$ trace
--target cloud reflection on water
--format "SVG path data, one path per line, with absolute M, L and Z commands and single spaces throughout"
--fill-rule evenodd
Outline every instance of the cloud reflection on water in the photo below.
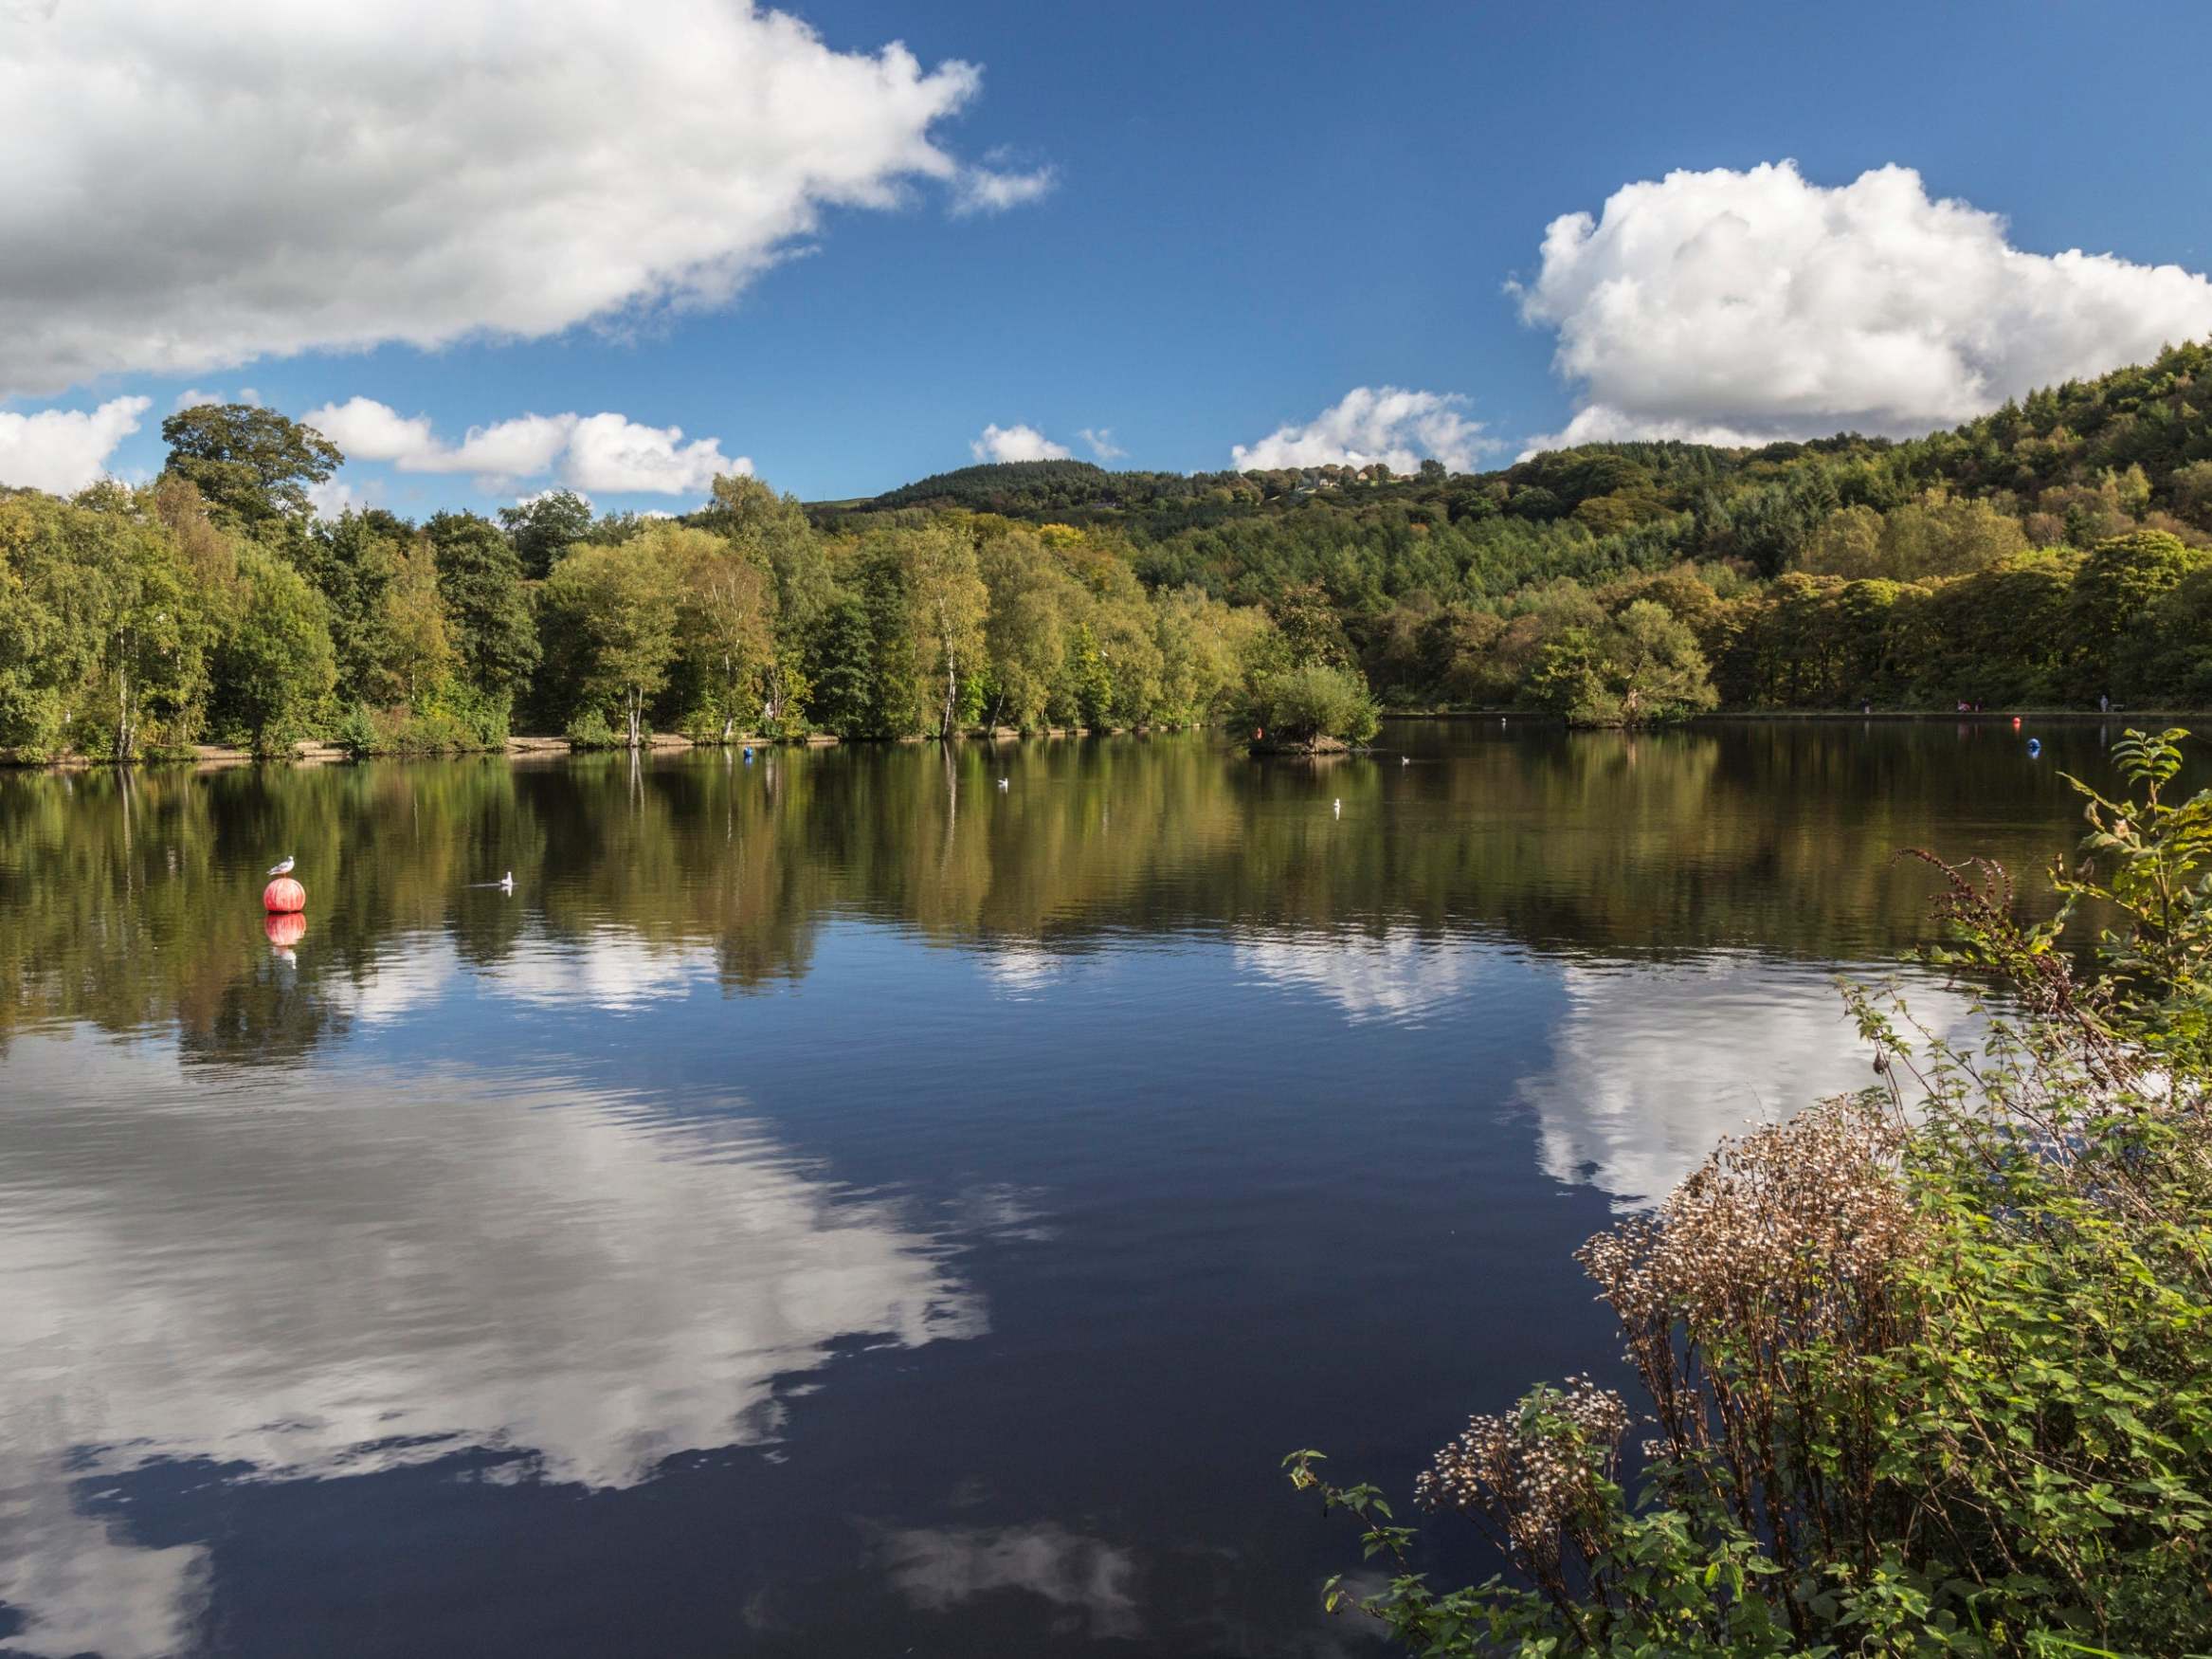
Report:
M 314 1478 L 375 1472 L 476 1447 L 510 1450 L 538 1478 L 601 1488 L 636 1485 L 674 1452 L 767 1441 L 779 1427 L 778 1379 L 818 1369 L 856 1340 L 906 1347 L 985 1333 L 986 1305 L 895 1202 L 847 1193 L 740 1117 L 666 1121 L 619 1093 L 551 1085 L 507 1093 L 473 1078 L 317 1073 L 190 1089 L 163 1051 L 79 1039 L 24 1041 L 9 1057 L 10 1106 L 0 1127 L 0 1260 L 14 1362 L 0 1368 L 0 1596 L 30 1621 L 10 1642 L 29 1653 L 156 1654 L 176 1648 L 199 1552 L 134 1550 L 67 1504 L 63 1483 L 171 1459 L 231 1465 L 246 1478 Z
M 1351 1023 L 1420 1024 L 1467 994 L 1499 958 L 1497 948 L 1457 939 L 1439 939 L 1395 925 L 1379 934 L 1254 936 L 1240 941 L 1234 949 L 1241 969 L 1275 986 L 1317 994 L 1336 1005 Z
M 1135 1590 L 1136 1561 L 1133 1551 L 1048 1523 L 988 1529 L 916 1528 L 893 1531 L 885 1540 L 889 1584 L 911 1607 L 937 1613 L 993 1592 L 1017 1591 L 1040 1597 L 1075 1616 L 1086 1634 L 1095 1639 L 1137 1637 L 1144 1630 Z
M 1714 955 L 1688 962 L 1634 966 L 1567 963 L 1561 973 L 1568 1008 L 1551 1032 L 1552 1065 L 1522 1082 L 1518 1097 L 1537 1117 L 1542 1169 L 1555 1180 L 1594 1185 L 1631 1209 L 1658 1200 L 1696 1168 L 1719 1139 L 1756 1122 L 1779 1121 L 1822 1099 L 1872 1085 L 1871 1050 L 1859 1036 L 1830 974 L 1761 957 Z M 1931 1031 L 1957 1035 L 1972 1020 L 1966 998 L 1926 977 L 1907 987 L 1913 1012 Z

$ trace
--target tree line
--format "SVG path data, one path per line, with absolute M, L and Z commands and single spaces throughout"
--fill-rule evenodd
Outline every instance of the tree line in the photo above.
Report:
M 1189 585 L 1147 587 L 1128 561 L 1078 530 L 954 511 L 882 520 L 855 534 L 825 533 L 795 501 L 745 475 L 716 479 L 709 505 L 684 519 L 593 513 L 581 497 L 559 491 L 484 517 L 448 511 L 416 524 L 378 507 L 317 518 L 309 503 L 342 458 L 321 435 L 268 410 L 238 405 L 190 409 L 164 423 L 171 457 L 159 479 L 138 489 L 106 482 L 65 501 L 26 490 L 0 494 L 0 749 L 27 757 L 70 755 L 130 760 L 212 738 L 271 752 L 317 737 L 365 754 L 497 747 L 512 727 L 566 733 L 584 746 L 636 744 L 657 730 L 714 742 L 830 732 L 846 738 L 947 735 L 983 726 L 1025 730 L 1193 724 L 1239 716 L 1270 678 L 1305 666 L 1263 607 L 1228 605 Z
M 1227 601 L 1324 615 L 1337 654 L 1361 670 L 1387 706 L 1535 706 L 1591 720 L 1639 719 L 1707 708 L 1952 707 L 1956 702 L 2202 706 L 2212 698 L 2212 649 L 2202 646 L 2212 526 L 2212 346 L 2170 348 L 2151 363 L 2037 392 L 1954 430 L 1901 443 L 1852 435 L 1738 450 L 1674 442 L 1599 445 L 1540 454 L 1491 474 L 1452 476 L 1432 463 L 1409 477 L 1378 464 L 1197 475 L 1111 473 L 1072 461 L 963 468 L 871 501 L 817 508 L 818 521 L 842 526 L 926 505 L 1058 519 L 1122 547 L 1148 584 L 1195 583 Z
M 1902 443 L 1854 436 L 1739 450 L 1672 442 L 1583 446 L 1477 476 L 1370 464 L 1207 474 L 1113 473 L 1076 461 L 967 467 L 869 501 L 805 506 L 747 476 L 719 479 L 706 506 L 680 518 L 594 512 L 571 492 L 414 522 L 375 506 L 318 518 L 311 496 L 343 460 L 325 437 L 267 409 L 203 405 L 165 421 L 168 465 L 150 485 L 100 483 L 68 501 L 0 488 L 0 753 L 133 759 L 211 739 L 275 751 L 313 736 L 365 753 L 495 747 L 516 727 L 626 745 L 660 730 L 709 742 L 826 732 L 847 738 L 1239 721 L 1290 738 L 1365 736 L 1384 707 L 1537 707 L 1581 723 L 1643 723 L 1715 709 L 2212 703 L 2212 346 L 2188 345 L 2140 367 L 2040 392 L 1956 430 Z

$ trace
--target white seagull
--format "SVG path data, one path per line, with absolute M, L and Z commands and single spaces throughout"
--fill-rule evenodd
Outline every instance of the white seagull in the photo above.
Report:
M 290 873 L 296 866 L 294 856 L 287 855 L 266 872 L 269 877 L 280 877 Z
M 997 788 L 1003 792 L 1008 790 L 1008 779 L 1003 776 L 997 780 Z

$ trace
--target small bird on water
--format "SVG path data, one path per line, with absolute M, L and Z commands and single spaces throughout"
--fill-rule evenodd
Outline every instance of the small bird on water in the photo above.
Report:
M 295 857 L 287 855 L 266 872 L 269 877 L 280 877 L 290 873 L 295 866 Z
M 1009 786 L 1009 781 L 1006 777 L 1003 776 L 997 780 L 996 787 L 1001 791 L 1006 791 Z
M 1341 817 L 1341 799 L 1337 798 L 1333 801 L 1333 814 L 1337 817 Z

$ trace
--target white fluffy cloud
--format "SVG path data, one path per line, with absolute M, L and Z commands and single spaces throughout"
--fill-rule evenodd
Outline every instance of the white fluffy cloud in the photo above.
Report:
M 752 465 L 747 457 L 726 458 L 719 452 L 719 439 L 706 438 L 683 444 L 680 427 L 655 428 L 634 423 L 616 413 L 601 412 L 577 421 L 562 467 L 563 482 L 584 490 L 684 493 L 705 490 L 717 473 L 752 473 Z
M 1473 470 L 1479 453 L 1497 445 L 1482 436 L 1482 424 L 1467 420 L 1459 411 L 1467 402 L 1462 396 L 1387 387 L 1355 387 L 1334 405 L 1305 425 L 1285 425 L 1253 444 L 1233 446 L 1234 465 L 1239 471 L 1338 465 L 1362 466 L 1380 462 L 1402 473 L 1416 471 L 1423 458 L 1437 458 L 1454 472 Z
M 388 463 L 405 472 L 468 475 L 497 483 L 557 473 L 561 483 L 581 490 L 680 494 L 704 490 L 717 474 L 752 472 L 750 458 L 724 456 L 716 437 L 684 442 L 680 427 L 654 428 L 607 410 L 586 417 L 573 412 L 547 415 L 530 413 L 468 430 L 458 445 L 438 439 L 426 415 L 403 416 L 389 405 L 359 395 L 309 411 L 302 419 L 336 443 L 350 460 Z
M 2101 373 L 2212 330 L 2212 282 L 2174 265 L 2145 266 L 2107 254 L 2025 252 L 2008 245 L 2003 218 L 1960 201 L 1931 199 L 1917 172 L 1891 165 L 1833 188 L 1809 182 L 1787 161 L 1747 171 L 1678 172 L 1617 190 L 1596 218 L 1583 211 L 1554 219 L 1544 237 L 1540 273 L 1518 292 L 1524 320 L 1558 330 L 1555 367 L 1578 388 L 1579 409 L 1566 430 L 1536 447 L 1644 435 L 1737 443 L 1858 430 L 1904 435 L 1959 422 L 2038 386 Z
M 1126 449 L 1115 443 L 1112 428 L 1085 428 L 1080 429 L 1079 434 L 1099 461 L 1104 462 L 1124 458 L 1127 454 Z
M 198 388 L 189 389 L 177 394 L 172 405 L 172 412 L 179 412 L 194 407 L 233 403 L 257 406 L 263 401 L 257 390 L 251 387 L 241 387 L 235 393 L 227 394 L 204 391 Z
M 832 50 L 802 21 L 737 0 L 545 0 L 522 12 L 496 0 L 400 0 L 373 9 L 286 0 L 154 9 L 121 0 L 10 8 L 0 68 L 0 170 L 12 183 L 0 193 L 0 394 L 49 392 L 109 372 L 190 373 L 273 354 L 401 341 L 430 347 L 471 336 L 535 337 L 655 308 L 719 303 L 816 227 L 825 207 L 894 208 L 916 180 L 939 182 L 961 211 L 1013 206 L 1048 189 L 1049 174 L 966 168 L 932 139 L 936 125 L 975 99 L 981 73 L 960 61 L 926 68 L 897 44 L 873 53 Z
M 970 442 L 971 452 L 978 462 L 994 463 L 1067 459 L 1072 453 L 1066 447 L 1051 440 L 1030 426 L 1019 424 L 1006 428 L 990 423 L 978 438 Z
M 1026 170 L 1002 170 L 986 167 L 967 167 L 960 170 L 952 184 L 952 210 L 957 216 L 999 212 L 1032 203 L 1050 193 L 1058 182 L 1057 171 L 1049 166 Z
M 141 395 L 111 399 L 91 410 L 52 410 L 27 414 L 0 410 L 0 484 L 33 487 L 56 494 L 70 494 L 95 482 L 105 471 L 107 461 L 122 439 L 137 429 L 151 400 Z

